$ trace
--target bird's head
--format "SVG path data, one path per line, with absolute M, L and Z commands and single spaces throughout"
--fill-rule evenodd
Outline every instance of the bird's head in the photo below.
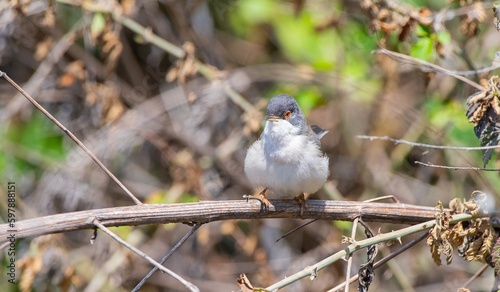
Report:
M 288 123 L 296 129 L 294 130 L 298 133 L 304 132 L 307 128 L 306 120 L 300 108 L 294 98 L 288 95 L 284 94 L 280 94 L 272 98 L 269 102 L 266 112 L 266 120 L 272 123 L 277 123 L 279 124 Z

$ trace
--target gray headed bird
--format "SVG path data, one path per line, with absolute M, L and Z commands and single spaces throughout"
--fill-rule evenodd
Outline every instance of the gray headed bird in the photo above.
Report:
M 266 208 L 270 206 L 266 196 L 267 189 L 282 198 L 296 198 L 301 204 L 301 217 L 305 208 L 305 199 L 308 194 L 314 193 L 322 187 L 328 177 L 329 169 L 329 160 L 320 149 L 320 140 L 328 131 L 314 125 L 309 127 L 302 112 L 294 98 L 285 94 L 281 94 L 272 98 L 267 106 L 265 127 L 259 139 L 251 145 L 247 152 L 244 168 L 247 177 L 253 186 L 263 188 L 259 196 Z

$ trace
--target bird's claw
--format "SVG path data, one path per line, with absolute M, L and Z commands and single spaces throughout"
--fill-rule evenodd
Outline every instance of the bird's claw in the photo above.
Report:
M 261 210 L 264 210 L 262 211 L 266 212 L 268 211 L 271 204 L 270 202 L 265 195 L 267 189 L 262 190 L 257 196 L 247 195 L 242 196 L 247 200 L 247 202 L 251 199 L 258 200 L 261 204 Z
M 307 208 L 307 206 L 305 197 L 304 193 L 301 193 L 301 194 L 293 199 L 297 200 L 300 204 L 300 215 L 301 219 L 305 219 L 303 217 L 304 212 Z
M 261 207 L 263 207 L 264 212 L 266 212 L 268 211 L 271 204 L 270 202 L 265 195 L 265 194 L 267 190 L 268 189 L 264 189 L 264 190 L 260 192 L 258 196 L 261 202 Z

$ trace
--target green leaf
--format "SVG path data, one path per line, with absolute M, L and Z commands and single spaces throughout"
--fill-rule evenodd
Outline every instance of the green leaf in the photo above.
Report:
M 273 21 L 274 26 L 279 44 L 283 51 L 287 56 L 295 61 L 309 63 L 316 69 L 323 70 L 331 70 L 342 47 L 342 43 L 337 33 L 332 30 L 328 30 L 321 32 L 316 32 L 312 14 L 304 10 L 298 17 L 291 15 L 287 15 Z
M 307 116 L 310 111 L 310 110 L 318 106 L 323 100 L 321 91 L 316 87 L 308 87 L 310 88 L 305 88 L 297 97 L 297 101 L 301 107 L 301 108 Z
M 269 22 L 276 18 L 280 18 L 280 13 L 277 13 L 280 9 L 276 1 L 268 0 L 242 0 L 231 2 L 226 6 L 218 7 L 214 7 L 218 20 L 224 22 L 224 20 L 227 12 L 230 24 L 230 28 L 233 32 L 241 37 L 252 39 L 255 33 L 261 29 L 255 26 Z
M 431 38 L 427 37 L 418 40 L 412 48 L 411 47 L 410 55 L 414 57 L 422 60 L 429 61 L 433 53 L 433 42 Z
M 449 33 L 447 32 L 438 32 L 437 35 L 437 39 L 439 43 L 443 44 L 447 44 L 451 42 L 451 37 Z
M 416 36 L 421 37 L 428 37 L 429 35 L 429 31 L 425 27 L 421 25 L 417 25 L 414 32 Z
M 103 15 L 104 14 L 97 12 L 99 13 L 95 13 L 90 27 L 90 31 L 92 35 L 99 35 L 104 29 L 106 25 L 106 21 Z
M 253 25 L 271 21 L 273 17 L 276 17 L 276 12 L 277 10 L 275 1 L 265 0 L 245 0 L 238 2 L 237 7 L 238 11 L 238 15 L 249 25 Z
M 200 200 L 198 196 L 188 193 L 184 193 L 180 198 L 179 202 L 180 201 L 182 203 L 199 202 Z

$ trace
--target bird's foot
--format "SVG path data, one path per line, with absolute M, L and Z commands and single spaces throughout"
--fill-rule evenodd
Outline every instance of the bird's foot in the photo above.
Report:
M 256 196 L 246 195 L 244 196 L 247 200 L 252 199 L 259 200 L 261 204 L 261 211 L 267 212 L 268 211 L 271 204 L 269 200 L 268 200 L 266 196 L 267 188 L 265 188 Z
M 297 200 L 300 204 L 300 216 L 302 220 L 303 218 L 304 211 L 308 208 L 307 207 L 306 201 L 304 193 L 301 193 L 301 194 L 293 199 Z
M 265 194 L 266 194 L 267 190 L 267 188 L 265 188 L 259 193 L 258 198 L 260 199 L 261 203 L 261 207 L 263 207 L 264 212 L 267 212 L 269 209 L 269 207 L 271 204 L 267 198 Z

